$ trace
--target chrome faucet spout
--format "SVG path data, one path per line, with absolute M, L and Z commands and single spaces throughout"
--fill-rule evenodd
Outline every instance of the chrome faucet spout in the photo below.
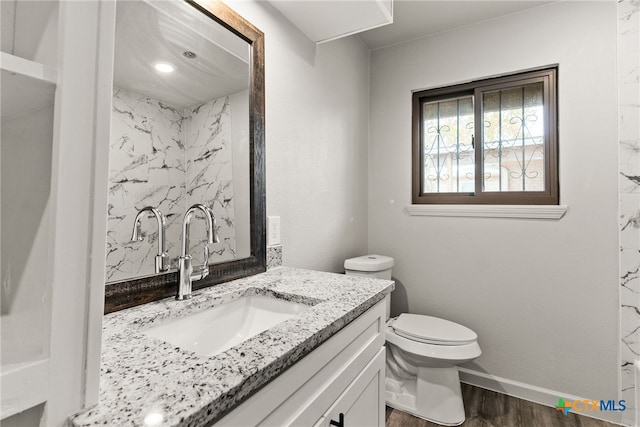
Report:
M 183 220 L 182 233 L 181 256 L 186 256 L 189 248 L 189 226 L 195 211 L 200 210 L 204 215 L 207 237 L 207 241 L 210 245 L 218 241 L 215 229 L 215 221 L 213 212 L 210 208 L 203 204 L 193 204 L 186 212 Z
M 155 274 L 169 270 L 165 265 L 165 260 L 167 257 L 165 250 L 165 232 L 166 220 L 164 215 L 157 209 L 151 206 L 147 206 L 139 210 L 135 218 L 132 236 L 132 241 L 142 241 L 143 239 L 141 228 L 141 221 L 145 214 L 146 213 L 150 213 L 154 215 L 157 221 L 158 233 L 158 251 L 155 260 Z
M 215 219 L 212 210 L 204 204 L 194 204 L 185 212 L 182 229 L 181 255 L 178 262 L 179 272 L 179 279 L 176 299 L 182 300 L 191 298 L 192 286 L 192 281 L 202 279 L 209 274 L 208 265 L 209 249 L 208 245 L 218 241 L 215 225 Z M 189 235 L 190 223 L 193 216 L 199 209 L 204 215 L 207 237 L 207 242 L 204 249 L 204 261 L 202 266 L 194 270 L 192 263 L 192 258 L 189 252 Z

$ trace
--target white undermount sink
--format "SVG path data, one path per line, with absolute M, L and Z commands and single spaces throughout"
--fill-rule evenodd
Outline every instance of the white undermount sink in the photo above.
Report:
M 310 306 L 273 297 L 260 295 L 252 295 L 239 298 L 221 305 L 215 306 L 200 312 L 164 322 L 145 331 L 145 335 L 165 341 L 184 349 L 203 356 L 211 356 L 221 353 L 238 344 L 270 328 L 293 317 L 311 307 Z

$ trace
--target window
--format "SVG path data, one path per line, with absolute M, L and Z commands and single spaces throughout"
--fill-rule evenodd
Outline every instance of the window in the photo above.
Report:
M 413 204 L 538 204 L 555 205 L 559 204 L 557 151 L 556 98 L 557 67 L 539 70 L 413 93 Z

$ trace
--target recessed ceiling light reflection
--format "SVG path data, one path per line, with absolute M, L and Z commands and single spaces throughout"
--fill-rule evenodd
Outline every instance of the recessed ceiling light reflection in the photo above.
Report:
M 175 67 L 171 64 L 164 62 L 159 62 L 154 65 L 154 67 L 158 72 L 165 73 L 170 73 L 174 71 Z
M 145 416 L 144 419 L 144 426 L 147 427 L 151 427 L 160 426 L 163 424 L 164 420 L 164 416 L 162 412 L 158 410 L 154 409 L 152 409 L 152 411 Z

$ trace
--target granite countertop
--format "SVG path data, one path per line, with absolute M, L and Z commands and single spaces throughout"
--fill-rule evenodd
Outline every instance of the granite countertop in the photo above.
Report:
M 103 334 L 99 405 L 71 418 L 73 426 L 115 425 L 120 426 L 200 426 L 216 420 L 313 350 L 392 291 L 394 286 L 392 281 L 282 267 L 278 267 L 264 273 L 195 291 L 192 300 L 178 301 L 171 298 L 105 315 L 103 322 Z M 313 306 L 294 317 L 220 354 L 210 357 L 201 356 L 142 334 L 146 329 L 167 320 L 183 316 L 247 295 L 268 295 Z

